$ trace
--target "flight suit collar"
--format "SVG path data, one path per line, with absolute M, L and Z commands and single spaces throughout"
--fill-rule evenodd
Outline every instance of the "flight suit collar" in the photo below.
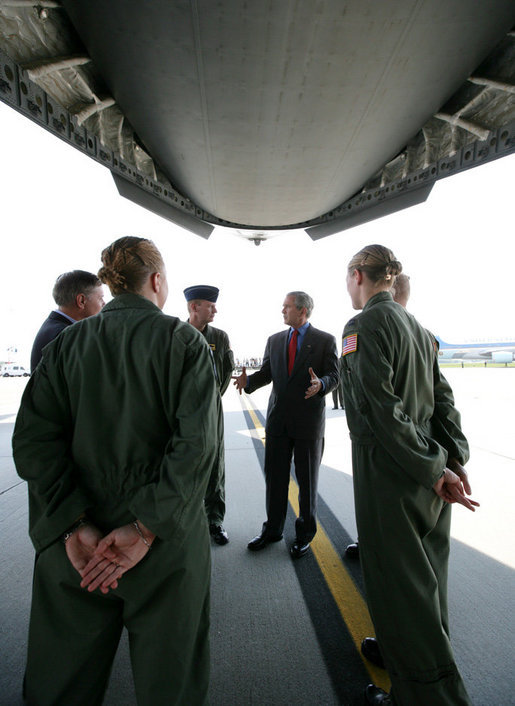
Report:
M 126 293 L 117 295 L 103 307 L 101 313 L 112 311 L 127 309 L 146 309 L 161 312 L 161 310 L 152 302 L 145 297 L 134 293 Z
M 386 301 L 393 301 L 392 295 L 390 291 L 381 291 L 370 298 L 365 305 L 362 311 L 364 312 L 378 303 Z

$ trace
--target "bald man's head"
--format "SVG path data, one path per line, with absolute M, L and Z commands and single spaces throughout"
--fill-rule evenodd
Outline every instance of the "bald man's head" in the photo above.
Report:
M 397 275 L 394 283 L 391 290 L 394 301 L 400 304 L 406 308 L 410 295 L 410 279 L 408 275 L 402 273 Z

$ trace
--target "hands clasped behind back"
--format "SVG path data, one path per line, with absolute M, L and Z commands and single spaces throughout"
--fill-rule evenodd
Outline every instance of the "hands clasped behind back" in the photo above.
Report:
M 79 527 L 66 542 L 65 547 L 68 558 L 81 577 L 81 587 L 91 592 L 98 588 L 105 594 L 117 588 L 119 579 L 129 570 L 138 564 L 148 552 L 155 537 L 151 532 L 139 523 L 141 534 L 134 524 L 128 524 L 113 530 L 103 538 L 99 529 L 89 523 Z
M 477 502 L 467 497 L 472 492 L 465 469 L 459 462 L 454 459 L 449 459 L 448 463 L 448 467 L 445 468 L 444 473 L 433 486 L 434 492 L 445 501 L 451 504 L 458 503 L 470 510 L 474 512 L 476 507 L 481 505 Z

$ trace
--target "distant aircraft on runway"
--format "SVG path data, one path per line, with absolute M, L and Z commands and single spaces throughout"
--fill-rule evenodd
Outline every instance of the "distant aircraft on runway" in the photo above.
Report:
M 437 336 L 437 340 L 439 344 L 439 356 L 444 359 L 490 360 L 495 363 L 509 363 L 515 361 L 515 341 L 501 341 L 493 342 L 489 341 L 455 344 L 447 343 Z

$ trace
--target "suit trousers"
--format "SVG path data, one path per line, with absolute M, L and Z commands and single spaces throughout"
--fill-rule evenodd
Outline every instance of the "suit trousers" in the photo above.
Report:
M 266 504 L 267 520 L 263 526 L 263 533 L 273 537 L 282 535 L 288 507 L 288 493 L 292 456 L 294 461 L 295 473 L 299 488 L 299 515 L 295 524 L 297 540 L 301 543 L 311 542 L 316 533 L 316 517 L 318 476 L 324 445 L 324 439 L 298 439 L 285 436 L 266 435 L 265 457 Z
M 209 659 L 208 631 L 209 625 L 210 548 L 206 525 L 189 540 L 192 546 L 187 549 L 156 539 L 151 550 L 143 560 L 120 579 L 118 588 L 104 595 L 98 590 L 91 593 L 80 587 L 80 576 L 71 565 L 61 542 L 56 542 L 38 556 L 35 568 L 26 675 L 26 697 L 28 706 L 101 706 L 123 626 L 128 629 L 131 661 L 138 706 L 204 706 L 208 703 Z

